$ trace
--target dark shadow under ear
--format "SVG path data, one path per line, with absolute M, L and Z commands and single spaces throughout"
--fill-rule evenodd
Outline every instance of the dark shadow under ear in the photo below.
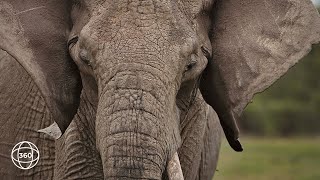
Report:
M 320 19 L 319 14 L 310 0 L 302 0 L 296 1 L 286 0 L 268 1 L 254 0 L 216 0 L 212 10 L 212 33 L 210 36 L 213 52 L 213 60 L 208 65 L 204 72 L 201 82 L 200 87 L 203 96 L 207 103 L 215 109 L 219 117 L 226 136 L 231 146 L 237 151 L 242 149 L 237 140 L 239 131 L 236 123 L 244 109 L 251 100 L 255 94 L 261 92 L 267 88 L 285 73 L 291 67 L 311 50 L 311 45 L 320 42 Z
M 70 57 L 67 50 L 67 29 L 69 29 L 69 20 L 68 3 L 64 0 L 55 0 L 47 2 L 29 2 L 28 7 L 32 7 L 30 11 L 23 10 L 20 1 L 15 1 L 10 4 L 5 1 L 0 4 L 0 20 L 1 24 L 0 31 L 0 48 L 20 63 L 32 78 L 39 88 L 51 113 L 54 120 L 62 133 L 66 130 L 77 110 L 79 103 L 82 86 L 79 72 L 75 64 Z

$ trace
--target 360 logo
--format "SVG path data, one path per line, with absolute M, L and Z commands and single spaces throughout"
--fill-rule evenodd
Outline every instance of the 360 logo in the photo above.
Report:
M 24 170 L 30 169 L 32 168 L 38 163 L 40 155 L 39 152 L 38 148 L 32 143 L 28 141 L 24 141 L 17 143 L 12 150 L 11 155 L 12 161 L 15 165 L 17 167 Z

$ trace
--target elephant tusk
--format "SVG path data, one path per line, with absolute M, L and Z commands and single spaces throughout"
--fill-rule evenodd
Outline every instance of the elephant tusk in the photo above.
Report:
M 172 158 L 168 163 L 167 168 L 168 176 L 169 180 L 184 180 L 184 179 L 180 163 L 177 151 L 176 154 L 175 152 Z

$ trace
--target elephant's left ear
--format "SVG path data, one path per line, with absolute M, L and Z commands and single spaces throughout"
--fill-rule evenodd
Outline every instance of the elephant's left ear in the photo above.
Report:
M 0 1 L 0 65 L 6 62 L 1 60 L 2 56 L 8 61 L 16 61 L 21 65 L 34 81 L 42 95 L 53 119 L 56 122 L 51 126 L 40 131 L 45 132 L 57 138 L 66 130 L 77 111 L 80 99 L 80 95 L 82 87 L 79 71 L 76 65 L 69 56 L 67 48 L 67 30 L 69 27 L 69 2 L 64 0 L 52 0 L 48 1 L 29 1 L 24 4 L 20 1 Z M 10 82 L 5 80 L 13 77 L 1 77 L 0 82 Z M 12 71 L 16 70 L 12 66 Z
M 320 42 L 320 19 L 319 14 L 313 5 L 310 0 L 217 0 L 212 11 L 212 31 L 211 38 L 213 53 L 213 57 L 203 75 L 200 86 L 201 91 L 207 103 L 211 105 L 217 112 L 222 126 L 229 143 L 236 151 L 243 151 L 238 139 L 239 132 L 236 123 L 245 107 L 252 99 L 254 94 L 261 92 L 267 88 L 279 78 L 292 66 L 296 63 L 311 50 L 311 45 Z

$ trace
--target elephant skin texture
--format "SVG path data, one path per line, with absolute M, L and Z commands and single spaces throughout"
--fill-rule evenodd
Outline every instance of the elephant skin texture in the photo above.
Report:
M 245 107 L 251 100 L 255 94 L 267 88 L 310 51 L 311 45 L 320 42 L 320 17 L 310 0 L 281 0 L 277 1 L 243 0 L 129 0 L 46 0 L 1 0 L 0 6 L 0 176 L 6 179 L 137 179 L 201 180 L 212 179 L 217 165 L 221 141 L 224 133 L 231 147 L 236 151 L 243 151 L 239 139 L 239 130 L 236 123 Z M 40 162 L 31 170 L 21 170 L 14 166 L 10 156 L 11 150 L 15 144 L 24 140 L 32 142 L 40 149 Z

